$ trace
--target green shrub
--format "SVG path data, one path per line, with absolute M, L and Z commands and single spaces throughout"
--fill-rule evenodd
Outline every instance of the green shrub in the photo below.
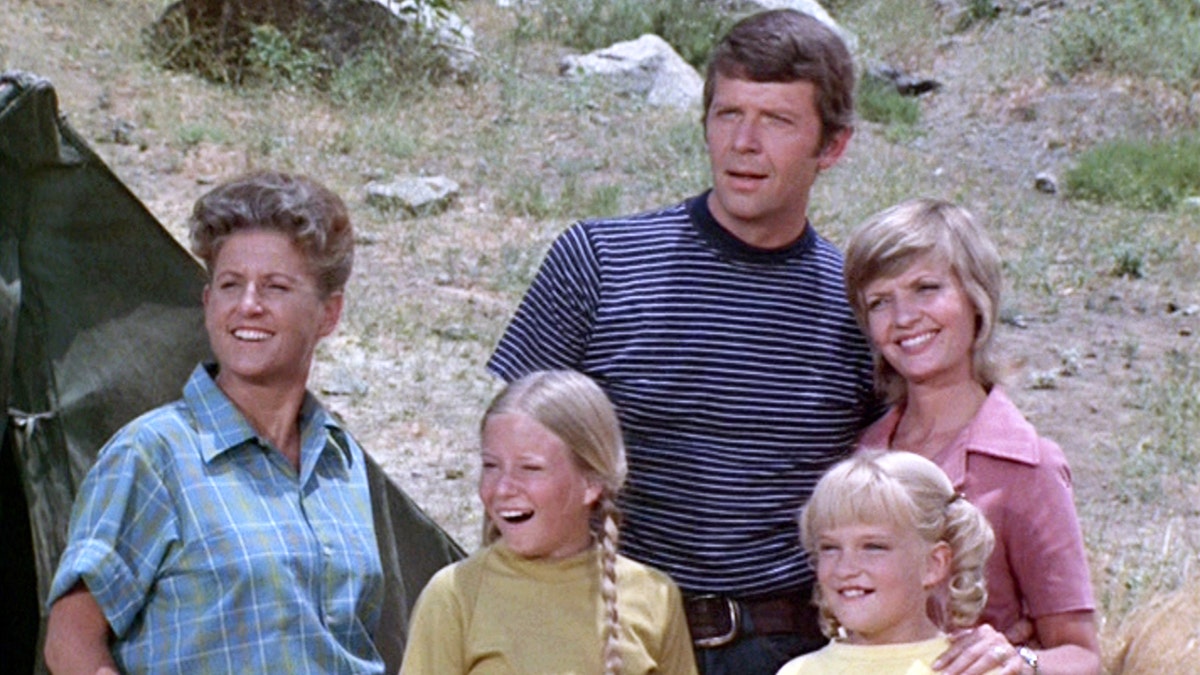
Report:
M 392 102 L 426 95 L 449 75 L 444 56 L 430 37 L 413 35 L 399 46 L 378 41 L 364 46 L 351 58 L 333 70 L 321 88 L 328 90 L 334 101 L 342 104 Z
M 1112 272 L 1114 276 L 1133 279 L 1140 279 L 1144 277 L 1144 255 L 1138 246 L 1126 244 L 1118 247 L 1114 252 L 1114 266 Z
M 432 27 L 449 13 L 448 0 L 414 0 L 400 4 L 398 11 L 405 21 L 387 21 L 369 25 L 353 24 L 353 48 L 331 46 L 329 35 L 345 33 L 353 18 L 341 20 L 319 14 L 271 23 L 272 16 L 249 17 L 242 23 L 193 25 L 181 3 L 176 3 L 145 31 L 146 46 L 152 59 L 164 67 L 191 71 L 218 82 L 229 84 L 261 84 L 330 91 L 336 101 L 375 100 L 381 95 L 407 94 L 455 75 L 449 65 L 449 55 L 437 45 Z
M 590 191 L 582 212 L 591 217 L 615 216 L 622 211 L 621 199 L 624 189 L 619 185 L 601 185 Z
M 1174 139 L 1153 141 L 1121 140 L 1104 143 L 1083 153 L 1076 164 L 1065 176 L 1065 192 L 1070 197 L 1106 204 L 1116 203 L 1139 209 L 1162 211 L 1173 208 L 1187 197 L 1200 195 L 1200 135 L 1192 134 Z
M 986 21 L 994 19 L 999 15 L 1000 9 L 1000 5 L 994 0 L 969 0 L 967 4 L 966 18 L 968 19 L 967 24 L 972 25 L 977 22 Z
M 1051 66 L 1069 76 L 1093 70 L 1103 70 L 1118 74 L 1158 79 L 1185 94 L 1193 93 L 1200 78 L 1200 3 L 1193 0 L 1099 0 L 1073 12 L 1056 23 L 1051 48 Z
M 251 28 L 249 49 L 246 57 L 250 68 L 254 74 L 268 82 L 279 84 L 304 85 L 316 82 L 320 72 L 326 65 L 317 53 L 294 42 L 276 27 L 269 25 L 258 25 Z
M 177 139 L 181 146 L 186 149 L 192 148 L 202 142 L 225 143 L 228 139 L 228 134 L 222 129 L 206 122 L 189 122 L 180 126 L 176 133 Z
M 856 92 L 856 108 L 859 115 L 866 120 L 890 126 L 914 127 L 920 120 L 920 105 L 916 99 L 901 95 L 890 82 L 874 77 L 864 77 Z
M 648 33 L 656 34 L 668 42 L 685 61 L 698 68 L 704 65 L 715 42 L 734 22 L 735 18 L 725 14 L 713 3 L 699 3 L 694 0 L 543 0 L 533 11 L 537 14 L 532 20 L 525 15 L 518 20 L 519 34 L 526 37 L 546 35 L 580 51 L 592 51 L 607 47 L 617 42 L 632 40 Z

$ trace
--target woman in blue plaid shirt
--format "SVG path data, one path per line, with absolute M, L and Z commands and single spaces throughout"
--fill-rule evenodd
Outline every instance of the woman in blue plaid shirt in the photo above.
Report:
M 221 185 L 198 200 L 190 221 L 192 249 L 205 263 L 210 279 L 203 293 L 205 325 L 216 362 L 197 365 L 180 398 L 129 423 L 106 444 L 81 487 L 73 509 L 69 540 L 52 585 L 45 661 L 54 672 L 197 673 L 382 673 L 385 667 L 371 640 L 380 616 L 383 576 L 372 520 L 362 449 L 306 389 L 315 346 L 338 325 L 353 257 L 353 232 L 343 200 L 310 178 L 260 172 Z

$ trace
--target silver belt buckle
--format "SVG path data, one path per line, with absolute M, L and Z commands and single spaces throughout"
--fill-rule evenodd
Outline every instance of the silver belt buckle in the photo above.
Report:
M 734 641 L 740 633 L 740 618 L 737 605 L 732 598 L 713 595 L 698 597 L 719 599 L 724 601 L 729 614 L 730 628 L 726 634 L 697 639 L 693 640 L 694 646 L 702 648 L 711 648 L 724 646 Z

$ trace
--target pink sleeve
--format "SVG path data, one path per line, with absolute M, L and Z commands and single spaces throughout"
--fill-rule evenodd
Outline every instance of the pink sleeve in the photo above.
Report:
M 1040 438 L 1041 463 L 1035 467 L 1024 467 L 1019 484 L 1009 486 L 1010 496 L 1005 516 L 1005 532 L 1007 553 L 1018 592 L 1027 606 L 1027 612 L 1033 619 L 1066 612 L 1091 610 L 1095 607 L 1083 539 L 1073 500 L 1070 471 L 1064 456 L 1056 444 Z

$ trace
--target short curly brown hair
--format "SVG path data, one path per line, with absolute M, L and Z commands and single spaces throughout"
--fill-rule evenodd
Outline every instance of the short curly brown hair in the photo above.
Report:
M 188 222 L 191 251 L 203 261 L 210 275 L 217 255 L 228 238 L 241 231 L 266 230 L 286 234 L 299 246 L 309 263 L 323 297 L 343 290 L 353 268 L 353 231 L 347 208 L 340 197 L 319 182 L 309 177 L 273 171 L 262 171 L 239 176 L 216 187 L 198 199 Z

